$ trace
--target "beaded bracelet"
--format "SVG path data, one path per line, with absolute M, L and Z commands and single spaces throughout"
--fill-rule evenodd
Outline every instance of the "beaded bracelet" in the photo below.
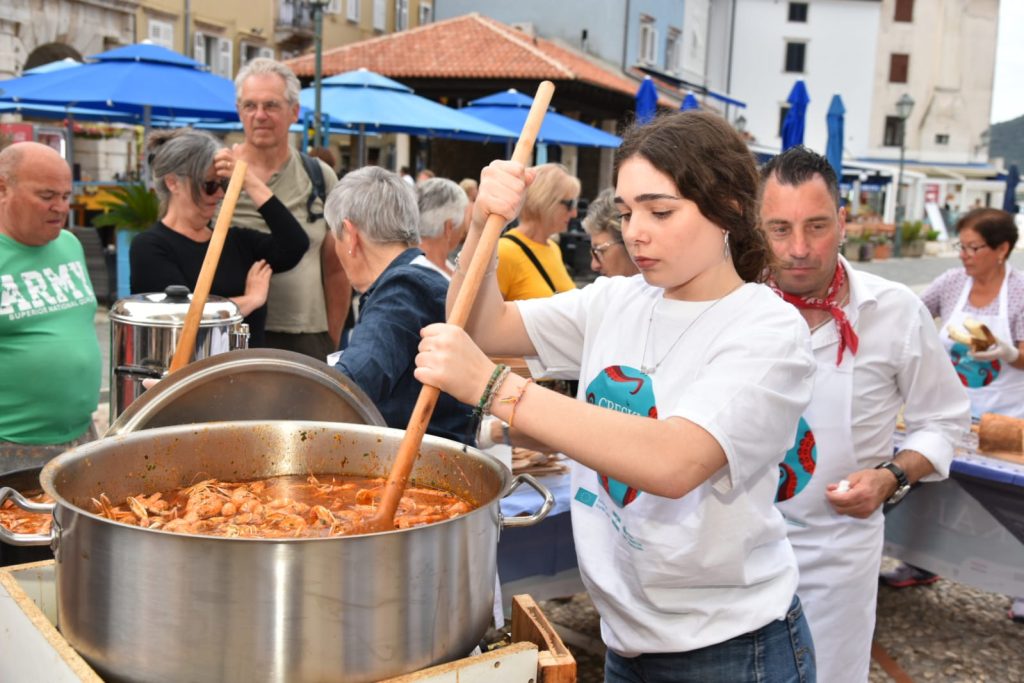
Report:
M 514 418 L 517 406 L 523 397 L 528 386 L 533 382 L 533 378 L 528 378 L 515 396 L 509 396 L 500 400 L 501 403 L 511 404 L 511 412 L 508 421 L 508 425 L 511 430 L 514 422 Z
M 473 412 L 474 417 L 479 420 L 485 413 L 485 406 L 489 406 L 493 398 L 493 394 L 496 382 L 499 376 L 507 366 L 503 364 L 497 364 L 494 369 L 482 394 L 478 403 Z
M 502 365 L 502 370 L 493 384 L 491 388 L 491 392 L 486 402 L 482 407 L 483 415 L 491 415 L 491 407 L 497 395 L 500 388 L 504 383 L 511 371 L 509 367 Z

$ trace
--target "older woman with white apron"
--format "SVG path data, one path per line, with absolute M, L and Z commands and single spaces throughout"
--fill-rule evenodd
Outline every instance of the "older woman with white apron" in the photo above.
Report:
M 989 412 L 1024 418 L 1024 308 L 1024 275 L 1013 269 L 1007 260 L 1018 238 L 1018 232 L 1012 215 L 997 209 L 982 208 L 973 210 L 962 216 L 957 225 L 959 251 L 963 267 L 950 270 L 939 276 L 921 296 L 932 315 L 942 320 L 942 338 L 957 373 L 969 395 L 973 418 Z M 996 338 L 996 343 L 987 351 L 973 351 L 947 334 L 949 329 L 963 330 L 966 319 L 984 324 Z M 884 581 L 894 588 L 932 583 L 939 577 L 913 566 L 903 564 L 882 576 Z M 1024 622 L 1024 599 L 1016 598 L 1008 616 L 1015 621 Z

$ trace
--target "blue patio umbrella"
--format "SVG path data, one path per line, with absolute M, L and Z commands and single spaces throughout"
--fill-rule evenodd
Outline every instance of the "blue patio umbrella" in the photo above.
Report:
M 680 110 L 683 111 L 696 110 L 700 109 L 700 104 L 692 92 L 688 92 L 684 98 L 681 104 Z
M 651 77 L 645 76 L 639 88 L 635 97 L 636 103 L 636 122 L 641 125 L 646 123 L 653 119 L 656 114 L 657 109 L 658 93 Z
M 81 66 L 82 63 L 67 56 L 66 58 L 41 65 L 24 71 L 22 76 L 36 74 L 47 73 L 64 69 Z
M 1009 168 L 1007 175 L 1003 203 L 1003 210 L 1012 214 L 1017 213 L 1018 209 L 1016 202 L 1016 188 L 1020 180 L 1018 168 L 1016 164 L 1012 164 Z
M 788 96 L 787 101 L 790 105 L 783 122 L 782 133 L 782 151 L 803 143 L 806 113 L 806 109 L 810 100 L 803 80 L 797 80 Z
M 518 133 L 480 121 L 457 110 L 414 94 L 413 89 L 364 68 L 323 79 L 321 94 L 321 110 L 330 116 L 331 121 L 341 126 L 373 132 L 398 132 L 435 137 L 504 140 L 517 137 Z M 315 89 L 309 86 L 300 92 L 300 103 L 304 106 L 314 108 Z
M 841 182 L 842 176 L 842 166 L 844 131 L 844 121 L 845 109 L 840 95 L 835 94 L 831 101 L 827 115 L 827 125 L 828 135 L 826 147 L 826 156 L 837 177 Z
M 208 72 L 203 64 L 165 48 L 148 44 L 137 44 L 118 48 L 89 57 L 89 61 L 80 66 L 33 74 L 0 82 L 0 101 L 71 106 L 136 114 L 146 118 L 152 115 L 169 116 L 188 116 L 237 120 L 234 85 L 230 80 Z
M 621 138 L 568 117 L 549 110 L 545 116 L 537 139 L 537 143 L 568 145 L 587 147 L 600 147 L 617 148 L 621 143 Z M 530 97 L 512 89 L 472 101 L 460 111 L 477 118 L 509 130 L 520 131 L 534 100 Z

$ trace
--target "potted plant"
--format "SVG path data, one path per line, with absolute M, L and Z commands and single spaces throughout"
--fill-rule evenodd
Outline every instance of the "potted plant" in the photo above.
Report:
M 901 252 L 901 256 L 916 258 L 923 257 L 925 250 L 925 240 L 923 235 L 924 225 L 922 221 L 904 221 L 900 228 L 902 241 Z
M 130 276 L 129 251 L 131 239 L 135 234 L 152 226 L 159 218 L 159 203 L 156 193 L 141 183 L 135 183 L 114 188 L 108 192 L 114 199 L 102 202 L 104 213 L 95 216 L 91 222 L 94 227 L 113 226 L 116 232 L 117 263 L 116 261 L 117 297 L 122 298 L 130 294 Z
M 876 260 L 884 260 L 890 258 L 892 254 L 892 242 L 889 236 L 886 234 L 879 233 L 873 237 L 872 241 L 874 246 L 873 257 Z

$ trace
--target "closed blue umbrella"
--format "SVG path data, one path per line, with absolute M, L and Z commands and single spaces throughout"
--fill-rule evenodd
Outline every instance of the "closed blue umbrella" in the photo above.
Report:
M 542 144 L 556 144 L 589 147 L 602 147 L 615 148 L 621 144 L 621 138 L 550 110 L 545 116 L 536 141 Z M 465 107 L 459 110 L 469 115 L 509 130 L 521 130 L 533 101 L 531 97 L 513 90 L 509 90 L 472 101 Z
M 143 115 L 216 117 L 225 120 L 237 120 L 234 84 L 229 80 L 208 72 L 203 64 L 162 47 L 146 44 L 136 44 L 118 48 L 89 57 L 90 61 L 80 66 L 40 73 L 0 82 L 0 100 L 19 102 L 82 107 L 94 110 L 109 110 Z
M 692 92 L 688 92 L 682 101 L 680 109 L 682 111 L 697 110 L 700 108 L 700 104 Z
M 806 112 L 807 106 L 810 100 L 803 80 L 797 80 L 788 96 L 787 101 L 790 105 L 783 123 L 782 136 L 782 151 L 803 143 Z
M 828 135 L 826 147 L 826 156 L 837 177 L 841 182 L 842 176 L 842 166 L 844 131 L 844 121 L 845 109 L 840 95 L 835 94 L 831 101 L 827 115 L 827 127 Z
M 658 93 L 651 77 L 645 76 L 641 84 L 635 97 L 636 101 L 636 122 L 641 125 L 646 123 L 654 118 L 657 109 Z
M 1003 209 L 1009 213 L 1017 213 L 1018 209 L 1016 202 L 1016 188 L 1020 180 L 1018 168 L 1016 164 L 1010 166 L 1007 174 L 1006 187 L 1004 194 Z

